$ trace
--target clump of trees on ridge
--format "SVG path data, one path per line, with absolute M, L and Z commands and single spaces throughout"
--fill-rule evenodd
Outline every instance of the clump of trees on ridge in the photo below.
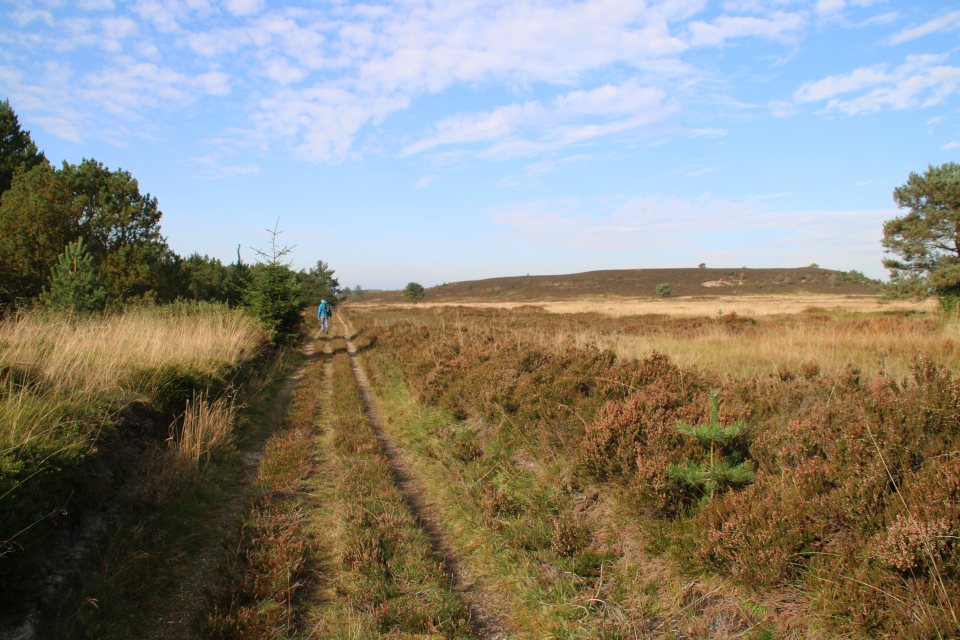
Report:
M 291 336 L 288 317 L 278 321 L 272 317 L 278 305 L 294 310 L 298 318 L 302 307 L 318 303 L 322 297 L 336 303 L 340 285 L 329 265 L 321 260 L 310 270 L 293 271 L 288 263 L 278 262 L 276 252 L 260 254 L 266 259 L 255 264 L 245 264 L 238 253 L 236 262 L 225 265 L 218 259 L 196 253 L 183 258 L 171 250 L 160 231 L 161 212 L 156 197 L 141 193 L 136 179 L 124 169 L 112 170 L 92 158 L 75 165 L 64 161 L 61 167 L 52 166 L 21 125 L 8 100 L 0 102 L 0 307 L 1 311 L 38 304 L 78 311 L 122 308 L 131 304 L 164 303 L 176 300 L 208 301 L 251 308 L 279 340 Z

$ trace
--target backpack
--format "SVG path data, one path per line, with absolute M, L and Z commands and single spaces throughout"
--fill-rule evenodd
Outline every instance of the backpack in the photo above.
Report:
M 330 306 L 329 302 L 325 301 L 321 303 L 319 311 L 321 315 L 330 315 Z

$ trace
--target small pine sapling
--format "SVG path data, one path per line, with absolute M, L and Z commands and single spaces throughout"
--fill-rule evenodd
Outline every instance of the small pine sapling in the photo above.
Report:
M 68 244 L 51 271 L 50 289 L 42 287 L 41 301 L 51 308 L 76 313 L 102 311 L 106 305 L 106 297 L 105 290 L 92 265 L 93 256 L 86 251 L 82 238 L 78 238 L 75 242 Z
M 754 479 L 754 472 L 749 461 L 741 460 L 740 454 L 729 446 L 740 437 L 748 425 L 741 419 L 725 426 L 719 421 L 719 398 L 717 392 L 711 392 L 709 399 L 709 419 L 706 424 L 697 426 L 678 421 L 675 427 L 678 432 L 694 438 L 704 445 L 710 444 L 710 460 L 703 464 L 699 464 L 687 458 L 680 463 L 667 465 L 666 473 L 668 477 L 698 488 L 704 491 L 701 506 L 707 504 L 720 487 L 741 486 L 751 483 Z

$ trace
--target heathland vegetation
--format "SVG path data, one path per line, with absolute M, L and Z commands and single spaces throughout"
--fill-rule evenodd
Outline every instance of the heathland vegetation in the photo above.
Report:
M 0 614 L 27 621 L 16 632 L 51 638 L 584 638 L 954 638 L 960 636 L 960 334 L 956 318 L 960 166 L 950 164 L 913 175 L 895 197 L 910 212 L 884 228 L 893 280 L 888 296 L 936 295 L 941 310 L 856 313 L 817 309 L 760 317 L 719 311 L 706 316 L 552 314 L 535 305 L 508 309 L 375 304 L 385 302 L 572 299 L 647 297 L 664 306 L 680 296 L 762 293 L 875 295 L 881 284 L 860 274 L 819 268 L 635 270 L 493 279 L 425 288 L 412 281 L 402 293 L 352 290 L 343 311 L 375 395 L 371 398 L 353 370 L 343 337 L 311 340 L 302 323 L 304 307 L 340 292 L 328 264 L 294 272 L 276 228 L 256 265 L 174 253 L 160 234 L 158 203 L 128 174 L 92 160 L 52 167 L 4 101 L 0 109 Z
M 960 632 L 960 464 L 960 402 L 955 323 L 938 316 L 892 313 L 850 316 L 817 312 L 760 321 L 737 317 L 671 319 L 663 316 L 616 319 L 590 314 L 556 316 L 532 308 L 507 310 L 457 308 L 411 309 L 356 307 L 351 312 L 394 437 L 409 451 L 476 578 L 499 592 L 523 638 L 748 637 L 953 638 Z M 766 343 L 764 358 L 744 366 L 744 351 Z

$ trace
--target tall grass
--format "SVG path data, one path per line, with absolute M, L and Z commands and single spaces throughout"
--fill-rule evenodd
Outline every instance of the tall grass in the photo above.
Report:
M 928 354 L 939 365 L 954 368 L 960 367 L 960 323 L 937 323 L 929 317 L 833 320 L 828 323 L 797 316 L 786 320 L 745 325 L 709 323 L 686 335 L 659 332 L 636 335 L 585 330 L 562 330 L 543 336 L 543 341 L 564 348 L 571 345 L 579 347 L 591 346 L 612 351 L 622 358 L 643 358 L 655 351 L 666 354 L 683 367 L 697 366 L 700 370 L 714 370 L 733 377 L 745 377 L 755 374 L 794 375 L 805 365 L 816 364 L 824 374 L 837 375 L 852 364 L 869 378 L 884 375 L 900 379 L 909 374 L 915 357 L 919 354 Z
M 202 396 L 195 396 L 193 400 L 188 402 L 179 435 L 172 436 L 170 449 L 179 466 L 194 472 L 199 470 L 201 463 L 209 462 L 211 456 L 229 447 L 233 440 L 233 427 L 235 420 L 235 408 L 230 398 L 220 398 L 210 401 Z
M 36 312 L 26 312 L 0 320 L 0 365 L 25 370 L 40 383 L 70 394 L 109 394 L 121 391 L 123 383 L 132 371 L 174 364 L 203 368 L 219 363 L 235 364 L 261 346 L 264 337 L 257 321 L 239 311 L 216 305 L 183 305 L 161 308 L 142 308 L 115 315 L 59 316 Z
M 166 307 L 141 308 L 113 315 L 68 316 L 32 311 L 0 319 L 0 555 L 1 607 L 30 597 L 37 587 L 37 572 L 54 536 L 76 525 L 118 490 L 117 481 L 140 485 L 122 491 L 126 498 L 155 506 L 171 497 L 183 503 L 189 485 L 200 483 L 196 471 L 231 442 L 234 411 L 229 401 L 194 396 L 168 447 L 162 448 L 165 428 L 174 415 L 182 415 L 191 393 L 227 388 L 227 376 L 263 347 L 266 339 L 257 321 L 225 306 L 204 304 L 179 304 Z M 134 401 L 156 405 L 162 412 L 135 412 L 129 408 Z M 138 503 L 128 514 L 135 521 L 143 505 Z M 169 508 L 171 520 L 181 516 L 175 504 Z

